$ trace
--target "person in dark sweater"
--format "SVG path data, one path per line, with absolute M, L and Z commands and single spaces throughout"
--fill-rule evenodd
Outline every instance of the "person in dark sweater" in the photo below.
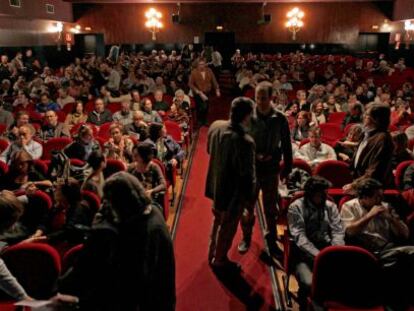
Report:
M 80 306 L 82 310 L 98 311 L 152 311 L 156 310 L 169 311 L 175 310 L 175 262 L 172 241 L 167 227 L 158 208 L 151 203 L 143 187 L 136 177 L 126 172 L 118 172 L 110 177 L 105 183 L 103 205 L 95 220 L 91 234 L 84 246 L 76 262 L 61 279 L 59 292 L 64 293 L 71 293 L 80 298 Z
M 109 110 L 105 109 L 104 102 L 101 98 L 97 98 L 95 102 L 95 109 L 91 112 L 88 115 L 87 123 L 88 122 L 99 126 L 105 123 L 112 122 L 113 120 L 111 112 Z

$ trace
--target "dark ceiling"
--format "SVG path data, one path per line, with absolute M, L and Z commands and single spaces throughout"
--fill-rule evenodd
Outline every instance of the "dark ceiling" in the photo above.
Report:
M 121 4 L 126 3 L 216 3 L 216 4 L 225 2 L 242 3 L 293 3 L 316 2 L 375 2 L 372 0 L 63 0 L 67 2 L 78 3 L 117 3 Z M 376 0 L 374 1 L 388 2 L 392 2 L 395 0 Z

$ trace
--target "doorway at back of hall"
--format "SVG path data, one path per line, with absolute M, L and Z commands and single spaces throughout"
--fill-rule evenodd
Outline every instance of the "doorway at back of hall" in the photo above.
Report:
M 230 58 L 231 58 L 235 51 L 236 44 L 235 43 L 235 32 L 205 32 L 205 38 L 204 42 L 206 46 L 211 46 L 216 48 L 221 54 L 223 58 L 223 68 L 230 68 L 231 64 Z

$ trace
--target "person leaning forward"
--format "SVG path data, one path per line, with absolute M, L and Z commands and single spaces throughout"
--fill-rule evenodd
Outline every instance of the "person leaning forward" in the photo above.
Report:
M 256 147 L 256 162 L 257 182 L 254 199 L 250 203 L 245 210 L 241 219 L 241 225 L 243 233 L 243 238 L 238 247 L 239 252 L 243 253 L 247 252 L 250 246 L 253 227 L 255 219 L 254 212 L 254 207 L 260 191 L 262 191 L 264 209 L 266 224 L 266 239 L 269 249 L 271 255 L 278 255 L 282 252 L 278 248 L 276 242 L 276 229 L 277 207 L 279 172 L 279 163 L 283 155 L 284 167 L 280 174 L 280 179 L 285 179 L 290 173 L 292 166 L 292 149 L 289 126 L 286 117 L 280 112 L 273 108 L 271 103 L 272 89 L 272 85 L 268 82 L 261 82 L 256 88 L 255 96 L 256 98 L 256 104 L 251 122 L 249 134 L 253 137 Z
M 205 193 L 207 197 L 213 200 L 213 212 L 214 218 L 209 249 L 208 260 L 213 269 L 230 268 L 239 268 L 237 264 L 228 259 L 227 254 L 231 246 L 241 216 L 246 204 L 251 201 L 254 194 L 256 177 L 255 172 L 255 145 L 253 140 L 246 132 L 246 127 L 249 123 L 253 108 L 253 101 L 244 97 L 239 97 L 232 101 L 230 116 L 230 121 L 220 120 L 215 122 L 210 126 L 208 134 L 208 151 L 210 158 Z

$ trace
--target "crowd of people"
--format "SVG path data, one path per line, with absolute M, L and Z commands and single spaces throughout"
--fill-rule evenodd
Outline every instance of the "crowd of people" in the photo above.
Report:
M 175 301 L 174 280 L 174 259 L 171 240 L 162 214 L 165 210 L 165 196 L 186 156 L 183 145 L 197 125 L 206 125 L 210 98 L 222 96 L 218 80 L 222 58 L 216 50 L 204 50 L 201 56 L 186 46 L 181 53 L 162 51 L 122 53 L 105 59 L 93 56 L 75 60 L 69 66 L 53 69 L 39 62 L 30 49 L 10 59 L 5 54 L 0 58 L 0 122 L 3 170 L 0 183 L 1 196 L 0 209 L 16 209 L 3 229 L 0 239 L 9 244 L 38 242 L 84 244 L 84 249 L 78 262 L 62 280 L 60 290 L 80 298 L 80 302 L 90 310 L 157 310 L 173 310 Z M 414 74 L 401 59 L 393 65 L 381 54 L 378 59 L 362 59 L 350 56 L 311 56 L 299 52 L 286 55 L 243 54 L 238 50 L 231 59 L 235 76 L 237 94 L 246 95 L 233 101 L 229 120 L 213 123 L 209 130 L 208 150 L 211 156 L 205 195 L 214 201 L 214 221 L 208 259 L 214 271 L 240 268 L 226 256 L 240 222 L 243 234 L 237 248 L 242 255 L 249 250 L 255 221 L 254 207 L 261 191 L 266 225 L 266 243 L 272 256 L 279 259 L 283 252 L 278 243 L 277 225 L 279 196 L 277 190 L 291 179 L 295 159 L 302 159 L 313 169 L 326 160 L 339 160 L 349 165 L 354 181 L 344 186 L 343 193 L 354 195 L 353 199 L 345 203 L 340 211 L 327 195 L 330 183 L 321 177 L 309 176 L 298 182 L 305 195 L 291 203 L 287 210 L 288 227 L 296 248 L 294 254 L 296 276 L 300 284 L 299 297 L 301 308 L 305 307 L 312 280 L 312 262 L 322 249 L 330 245 L 354 244 L 369 248 L 388 268 L 389 283 L 395 284 L 393 275 L 404 275 L 404 271 L 413 271 L 413 248 L 408 240 L 410 233 L 400 208 L 383 202 L 383 190 L 395 187 L 393 175 L 401 162 L 414 159 L 408 145 L 413 136 Z M 2 287 L 17 300 L 31 298 L 4 268 L 1 275 L 13 289 Z M 414 198 L 414 163 L 407 168 L 402 188 Z M 32 208 L 39 191 L 52 199 L 52 208 Z M 342 135 L 335 140 L 327 140 L 324 124 L 334 124 Z M 83 196 L 86 190 L 102 201 L 99 211 L 93 209 Z M 108 177 L 108 164 L 115 160 L 125 171 Z M 402 289 L 392 297 L 391 302 L 409 303 L 409 296 Z M 166 126 L 172 122 L 180 129 L 181 136 L 172 138 Z M 50 154 L 47 145 L 57 139 L 66 143 Z M 116 291 L 107 292 L 106 284 L 116 284 Z M 137 284 L 139 293 L 125 286 L 130 283 Z M 103 282 L 101 271 L 109 271 Z M 131 249 L 131 245 L 141 245 L 139 250 Z M 411 258 L 401 264 L 400 258 Z M 131 270 L 132 261 L 139 263 Z
M 414 278 L 414 245 L 411 219 L 414 211 L 404 195 L 414 188 L 412 181 L 414 162 L 409 163 L 401 190 L 395 178 L 397 168 L 402 162 L 414 160 L 413 154 L 408 145 L 413 124 L 414 94 L 413 90 L 414 70 L 406 67 L 402 58 L 394 66 L 380 54 L 378 59 L 361 59 L 350 56 L 310 56 L 299 52 L 286 55 L 242 55 L 237 50 L 232 59 L 239 94 L 245 95 L 233 101 L 229 120 L 213 123 L 209 131 L 208 149 L 211 157 L 205 195 L 213 200 L 214 221 L 209 252 L 209 263 L 215 271 L 239 270 L 241 266 L 227 258 L 239 222 L 243 230 L 243 237 L 238 246 L 239 253 L 245 253 L 249 249 L 251 238 L 248 217 L 251 212 L 250 206 L 256 202 L 258 190 L 262 190 L 263 208 L 266 224 L 266 240 L 270 255 L 280 260 L 282 252 L 274 237 L 277 217 L 283 214 L 282 206 L 277 210 L 278 180 L 287 181 L 293 177 L 292 169 L 303 171 L 286 211 L 288 231 L 293 243 L 289 258 L 299 284 L 298 300 L 301 310 L 306 310 L 312 284 L 312 271 L 315 258 L 324 248 L 334 245 L 356 245 L 371 251 L 377 258 L 384 271 L 383 287 L 387 289 L 382 301 L 394 310 L 402 310 L 413 304 L 411 291 L 404 285 L 398 286 L 397 278 L 408 282 Z M 352 182 L 344 184 L 339 198 L 347 197 L 349 201 L 339 205 L 339 201 L 328 195 L 333 184 L 323 177 L 310 175 L 321 163 L 330 160 L 338 160 L 345 164 L 352 176 Z M 384 201 L 384 189 L 396 189 L 398 199 L 391 202 Z M 326 129 L 328 124 L 341 134 L 333 141 Z M 299 167 L 293 168 L 294 158 L 307 162 L 308 170 Z M 226 148 L 234 150 L 243 149 L 245 154 L 236 159 Z

